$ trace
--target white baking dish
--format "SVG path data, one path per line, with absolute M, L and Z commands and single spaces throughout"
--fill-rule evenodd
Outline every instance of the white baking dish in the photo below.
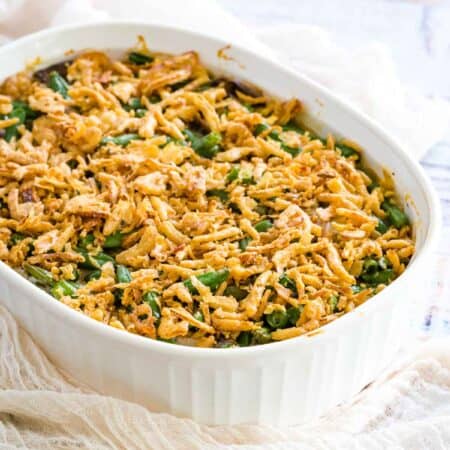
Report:
M 268 59 L 234 46 L 227 50 L 228 59 L 219 58 L 217 51 L 227 43 L 198 34 L 149 24 L 117 22 L 60 28 L 37 33 L 0 48 L 0 79 L 17 72 L 38 55 L 43 59 L 43 66 L 64 59 L 66 51 L 92 48 L 119 51 L 131 47 L 141 33 L 152 49 L 172 53 L 195 49 L 211 69 L 222 72 L 234 78 L 250 80 L 272 94 L 282 98 L 298 97 L 305 103 L 309 119 L 324 132 L 331 129 L 360 143 L 365 149 L 368 162 L 374 168 L 387 167 L 393 172 L 398 190 L 414 225 L 417 242 L 417 252 L 404 274 L 381 293 L 350 313 L 322 328 L 313 335 L 261 346 L 232 349 L 200 349 L 167 344 L 124 332 L 94 321 L 60 303 L 0 262 L 0 300 L 29 332 L 57 365 L 96 390 L 143 404 L 155 411 L 163 411 L 211 424 L 261 423 L 274 424 L 292 424 L 317 415 L 348 399 L 371 381 L 393 357 L 405 338 L 411 299 L 423 283 L 431 248 L 436 239 L 439 222 L 438 202 L 419 165 L 391 138 L 365 116 L 356 112 L 312 81 Z

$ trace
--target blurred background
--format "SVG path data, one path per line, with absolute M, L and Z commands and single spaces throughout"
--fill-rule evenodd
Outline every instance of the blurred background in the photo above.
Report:
M 218 0 L 222 7 L 235 15 L 247 26 L 256 29 L 267 26 L 285 26 L 302 23 L 319 25 L 332 32 L 337 43 L 351 49 L 355 49 L 375 40 L 385 44 L 391 49 L 394 59 L 398 66 L 399 74 L 403 81 L 415 85 L 422 93 L 443 96 L 450 100 L 450 1 L 440 0 L 324 0 L 314 1 L 282 0 Z

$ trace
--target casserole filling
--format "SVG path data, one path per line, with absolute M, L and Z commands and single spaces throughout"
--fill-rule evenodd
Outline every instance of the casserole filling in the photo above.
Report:
M 299 100 L 277 101 L 255 87 L 214 76 L 203 67 L 195 51 L 173 56 L 150 52 L 142 42 L 122 60 L 112 60 L 103 52 L 92 51 L 44 70 L 22 72 L 4 81 L 0 88 L 0 258 L 69 307 L 105 324 L 157 340 L 207 347 L 248 346 L 291 338 L 310 332 L 354 309 L 398 277 L 404 270 L 415 250 L 408 218 L 397 203 L 391 178 L 377 180 L 361 165 L 361 150 L 353 141 L 320 138 L 296 123 L 303 106 Z

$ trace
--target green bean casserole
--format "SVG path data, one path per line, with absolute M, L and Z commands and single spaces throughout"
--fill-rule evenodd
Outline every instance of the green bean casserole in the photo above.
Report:
M 391 178 L 377 178 L 361 163 L 361 149 L 351 140 L 322 139 L 299 125 L 303 106 L 299 100 L 277 101 L 249 84 L 213 76 L 200 62 L 194 51 L 172 56 L 149 51 L 143 40 L 120 61 L 94 50 L 42 70 L 28 69 L 5 80 L 0 89 L 0 259 L 71 308 L 112 327 L 162 341 L 194 346 L 224 348 L 264 344 L 306 334 L 354 309 L 402 274 L 415 250 L 410 222 L 397 201 Z

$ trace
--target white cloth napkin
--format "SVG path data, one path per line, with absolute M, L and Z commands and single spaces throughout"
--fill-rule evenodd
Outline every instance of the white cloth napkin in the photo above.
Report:
M 141 406 L 93 393 L 68 378 L 50 363 L 25 332 L 19 329 L 7 311 L 0 307 L 0 449 L 112 449 L 306 449 L 400 449 L 429 450 L 450 448 L 450 354 L 448 340 L 429 342 L 384 375 L 349 404 L 336 408 L 324 417 L 295 427 L 283 428 L 252 426 L 224 427 L 205 427 L 190 421 L 148 411 Z M 323 29 L 306 25 L 258 30 L 256 37 L 212 0 L 165 0 L 161 2 L 141 0 L 0 0 L 0 43 L 48 26 L 66 23 L 113 18 L 145 20 L 175 25 L 208 33 L 279 58 L 327 86 L 381 123 L 397 137 L 414 156 L 419 157 L 445 133 L 450 121 L 450 108 L 448 102 L 425 98 L 404 87 L 397 77 L 390 53 L 385 47 L 375 44 L 351 52 L 334 44 L 331 36 Z M 449 292 L 441 289 L 439 294 L 445 299 Z
M 450 441 L 450 354 L 447 341 L 425 344 L 407 360 L 400 363 L 354 399 L 352 403 L 336 408 L 323 417 L 298 426 L 282 428 L 254 426 L 214 427 L 202 426 L 190 420 L 150 412 L 139 405 L 96 394 L 80 386 L 57 370 L 2 306 L 0 308 L 0 449 L 65 450 L 69 449 L 98 450 L 116 449 L 127 450 L 263 450 L 326 450 L 330 449 L 363 450 L 387 449 L 428 450 L 448 449 Z

